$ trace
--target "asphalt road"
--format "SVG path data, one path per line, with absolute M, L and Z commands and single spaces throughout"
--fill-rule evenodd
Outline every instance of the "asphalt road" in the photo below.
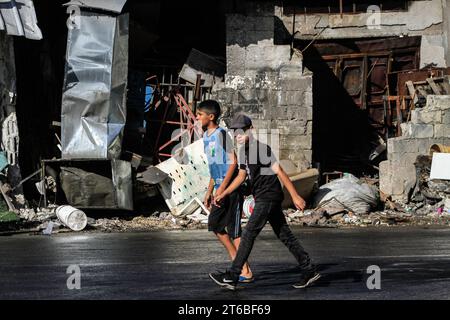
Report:
M 209 272 L 229 267 L 226 254 L 213 235 L 204 230 L 190 231 L 170 231 L 139 233 L 75 233 L 49 236 L 33 236 L 27 235 L 0 237 L 0 299 L 330 299 L 450 299 L 450 228 L 427 228 L 397 227 L 392 228 L 345 229 L 293 228 L 296 234 L 319 267 L 323 277 L 313 286 L 304 290 L 291 288 L 297 277 L 294 259 L 270 229 L 264 230 L 258 238 L 250 259 L 256 278 L 255 282 L 244 286 L 235 293 L 218 287 L 206 276 Z M 366 284 L 368 277 L 367 268 L 372 265 L 380 266 L 381 289 L 369 290 Z M 71 274 L 65 273 L 70 265 L 79 265 L 81 273 L 80 280 L 81 289 L 68 290 L 67 281 Z

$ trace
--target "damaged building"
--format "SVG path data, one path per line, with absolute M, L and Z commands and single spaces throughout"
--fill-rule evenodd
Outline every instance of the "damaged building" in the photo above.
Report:
M 4 190 L 16 208 L 54 203 L 58 205 L 67 203 L 84 208 L 135 209 L 138 202 L 157 194 L 157 190 L 136 178 L 149 166 L 159 164 L 170 158 L 173 147 L 187 137 L 173 135 L 180 128 L 189 133 L 183 146 L 189 144 L 201 135 L 194 126 L 196 103 L 208 98 L 217 99 L 223 108 L 224 125 L 237 113 L 249 114 L 258 130 L 268 133 L 279 133 L 279 158 L 290 162 L 298 173 L 314 167 L 318 170 L 322 182 L 344 173 L 379 178 L 382 197 L 406 201 L 416 184 L 416 157 L 428 153 L 432 144 L 450 145 L 450 49 L 450 2 L 446 0 L 388 1 L 315 0 L 257 1 L 146 1 L 142 0 L 86 1 L 24 1 L 28 6 L 19 6 L 12 0 L 2 2 L 0 25 L 0 76 L 2 116 L 2 149 L 8 164 L 3 182 L 9 186 Z M 89 181 L 101 181 L 102 189 L 96 190 Z M 183 183 L 170 193 L 182 193 Z

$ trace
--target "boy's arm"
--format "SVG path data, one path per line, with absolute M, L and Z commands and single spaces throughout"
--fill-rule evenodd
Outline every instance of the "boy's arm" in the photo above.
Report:
M 292 199 L 295 206 L 298 210 L 304 210 L 306 203 L 304 199 L 300 196 L 298 194 L 295 188 L 287 174 L 284 171 L 281 167 L 278 162 L 275 162 L 272 166 L 272 170 L 279 178 L 284 186 L 288 191 Z
M 221 202 L 226 196 L 230 194 L 234 191 L 245 181 L 246 175 L 247 174 L 245 169 L 239 169 L 238 175 L 237 176 L 225 190 L 219 195 L 215 197 L 215 201 L 217 202 Z
M 228 163 L 230 163 L 229 167 L 221 185 L 219 187 L 216 192 L 216 196 L 220 195 L 227 187 L 228 186 L 235 171 L 237 166 L 237 160 L 236 156 L 234 152 L 230 152 L 232 153 L 227 153 Z
M 213 194 L 214 186 L 214 179 L 211 178 L 210 181 L 207 191 L 205 195 L 204 201 L 204 205 L 208 208 L 210 207 L 210 203 L 212 192 Z

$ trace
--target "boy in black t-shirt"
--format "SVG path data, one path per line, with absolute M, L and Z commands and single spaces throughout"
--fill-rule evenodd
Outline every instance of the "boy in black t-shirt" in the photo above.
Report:
M 215 201 L 220 202 L 240 186 L 248 176 L 255 202 L 255 207 L 243 232 L 240 245 L 229 272 L 209 274 L 210 278 L 219 285 L 234 290 L 238 281 L 242 267 L 247 260 L 253 247 L 255 239 L 268 221 L 279 239 L 284 243 L 296 259 L 302 271 L 298 283 L 294 284 L 294 288 L 305 288 L 321 277 L 314 266 L 312 265 L 308 254 L 303 248 L 288 226 L 282 210 L 283 191 L 279 179 L 288 191 L 297 209 L 303 210 L 306 204 L 303 198 L 301 198 L 287 175 L 280 166 L 270 147 L 256 140 L 251 134 L 252 123 L 249 117 L 239 114 L 233 121 L 229 129 L 234 129 L 237 142 L 242 146 L 238 152 L 239 174 L 221 194 Z

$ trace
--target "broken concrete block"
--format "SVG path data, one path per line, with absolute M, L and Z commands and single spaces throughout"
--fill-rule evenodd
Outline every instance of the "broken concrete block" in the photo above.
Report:
M 443 111 L 442 114 L 442 124 L 445 124 L 450 125 L 450 110 L 446 110 L 448 111 Z
M 446 137 L 450 137 L 450 125 L 446 124 L 436 124 L 434 127 L 434 136 L 437 138 Z
M 398 137 L 394 138 L 388 139 L 388 158 L 391 153 L 419 152 L 418 151 L 418 143 L 417 139 L 408 139 L 404 137 Z
M 393 193 L 392 191 L 391 174 L 391 160 L 387 160 L 385 161 L 380 162 L 379 166 L 379 170 L 380 178 L 379 183 L 380 191 L 385 194 L 389 195 Z
M 420 138 L 432 138 L 434 135 L 434 129 L 433 125 L 423 124 L 406 123 L 402 123 L 401 126 L 403 137 Z
M 418 153 L 421 154 L 428 154 L 431 146 L 436 143 L 436 139 L 418 139 Z
M 415 109 L 417 110 L 412 110 L 411 115 L 411 122 L 414 124 L 432 124 L 441 123 L 442 121 L 442 111 L 440 110 L 431 110 L 431 111 L 420 109 Z
M 428 95 L 427 98 L 426 106 L 425 108 L 429 110 L 437 109 L 444 110 L 450 109 L 450 95 Z

